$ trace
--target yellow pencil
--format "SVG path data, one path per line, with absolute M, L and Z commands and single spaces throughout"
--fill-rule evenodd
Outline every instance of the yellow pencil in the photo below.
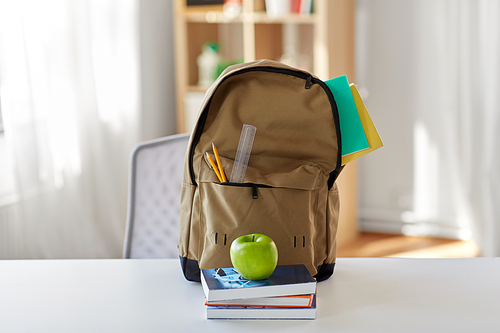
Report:
M 209 152 L 205 152 L 208 160 L 215 172 L 220 182 L 223 182 L 217 167 L 214 162 L 213 160 L 208 153 Z
M 215 156 L 219 171 L 221 177 L 223 182 L 227 182 L 227 178 L 226 177 L 223 169 L 221 163 L 219 155 L 216 147 L 215 146 L 213 141 L 212 140 L 212 145 L 214 154 Z

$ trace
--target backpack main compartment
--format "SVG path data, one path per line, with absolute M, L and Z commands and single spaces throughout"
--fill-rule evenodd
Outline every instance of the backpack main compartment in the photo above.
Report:
M 229 67 L 207 92 L 196 126 L 192 132 L 186 156 L 181 198 L 179 254 L 184 275 L 188 280 L 199 281 L 199 269 L 232 266 L 229 254 L 230 243 L 239 236 L 254 233 L 266 234 L 274 240 L 278 249 L 278 265 L 303 263 L 319 281 L 328 278 L 333 272 L 336 256 L 336 237 L 339 208 L 339 194 L 335 181 L 341 169 L 340 133 L 338 113 L 334 98 L 327 86 L 322 81 L 308 73 L 277 62 L 265 60 Z M 220 183 L 205 156 L 206 151 L 213 157 L 212 142 L 216 145 L 226 177 L 230 177 L 243 124 L 254 125 L 257 130 L 243 183 Z

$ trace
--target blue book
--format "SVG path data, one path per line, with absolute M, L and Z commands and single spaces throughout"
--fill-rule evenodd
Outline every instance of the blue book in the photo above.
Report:
M 206 299 L 208 301 L 217 301 L 237 299 L 284 296 L 310 294 L 314 294 L 316 290 L 316 280 L 310 273 L 304 264 L 298 265 L 278 265 L 273 273 L 268 279 L 260 280 L 246 280 L 233 268 L 201 269 L 201 281 Z

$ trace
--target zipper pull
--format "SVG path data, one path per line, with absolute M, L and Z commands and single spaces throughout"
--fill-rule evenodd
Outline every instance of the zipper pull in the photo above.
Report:
M 257 185 L 253 184 L 252 185 L 252 198 L 254 199 L 258 199 L 258 189 Z
M 309 89 L 311 87 L 312 83 L 312 75 L 310 74 L 309 73 L 306 79 L 305 89 Z

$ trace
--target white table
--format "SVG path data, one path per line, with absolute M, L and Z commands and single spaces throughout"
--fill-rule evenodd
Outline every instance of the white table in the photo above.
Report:
M 339 258 L 333 278 L 318 284 L 317 319 L 313 321 L 228 321 L 206 320 L 203 293 L 200 284 L 184 281 L 178 260 L 32 260 L 0 261 L 0 332 L 204 332 L 420 332 L 500 332 L 500 259 L 486 258 L 462 259 L 382 259 Z

